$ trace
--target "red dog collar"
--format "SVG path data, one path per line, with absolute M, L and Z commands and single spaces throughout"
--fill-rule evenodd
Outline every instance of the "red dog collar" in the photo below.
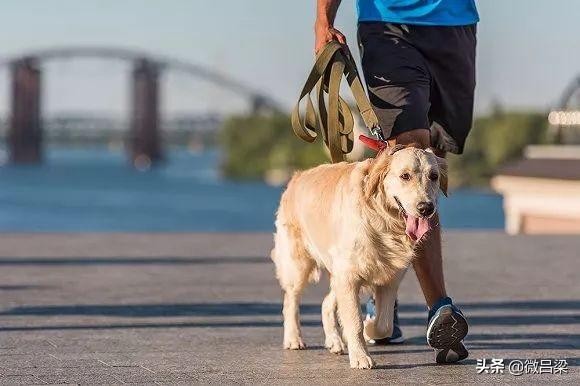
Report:
M 388 147 L 388 143 L 375 139 L 366 136 L 361 134 L 360 136 L 359 134 L 359 140 L 367 147 L 374 151 L 379 152 L 384 149 Z

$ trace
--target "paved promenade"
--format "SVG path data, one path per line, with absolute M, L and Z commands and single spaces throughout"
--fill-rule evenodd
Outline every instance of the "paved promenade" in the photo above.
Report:
M 303 317 L 306 351 L 284 351 L 281 347 L 281 295 L 268 256 L 271 245 L 271 234 L 136 234 L 0 235 L 0 384 L 101 384 L 235 383 L 254 384 L 491 383 L 580 383 L 580 237 L 513 237 L 491 232 L 449 232 L 444 235 L 448 289 L 467 314 L 471 328 L 467 343 L 471 357 L 460 365 L 436 366 L 424 339 L 425 313 L 421 294 L 412 270 L 405 279 L 400 292 L 402 326 L 408 339 L 405 345 L 371 348 L 379 369 L 370 370 L 350 370 L 346 356 L 334 356 L 322 348 L 323 338 L 320 322 L 320 304 L 327 282 L 310 288 L 304 296 Z M 516 359 L 566 359 L 569 374 L 509 375 L 507 364 Z M 504 358 L 504 374 L 476 374 L 477 358 Z

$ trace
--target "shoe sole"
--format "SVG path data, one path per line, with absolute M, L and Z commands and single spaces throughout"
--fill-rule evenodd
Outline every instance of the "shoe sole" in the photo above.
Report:
M 405 342 L 405 340 L 404 336 L 399 336 L 401 337 L 393 338 L 389 338 L 389 344 L 400 344 Z
M 458 345 L 468 333 L 468 325 L 466 319 L 460 314 L 454 311 L 451 306 L 443 306 L 433 318 L 428 327 L 427 334 L 427 343 L 433 348 L 442 350 L 454 348 L 458 348 Z
M 391 338 L 375 339 L 377 340 L 372 339 L 367 342 L 368 344 L 373 345 L 394 345 L 401 344 L 405 342 L 405 340 L 404 336 L 401 336 L 396 338 Z
M 468 357 L 468 352 L 464 345 L 460 342 L 455 345 L 446 349 L 437 350 L 436 357 L 436 362 L 439 364 L 448 364 L 457 362 L 462 360 Z

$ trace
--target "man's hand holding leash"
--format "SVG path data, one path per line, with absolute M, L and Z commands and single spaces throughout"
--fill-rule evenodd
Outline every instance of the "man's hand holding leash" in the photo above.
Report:
M 315 54 L 319 53 L 320 49 L 327 43 L 334 40 L 342 44 L 346 44 L 346 37 L 337 29 L 333 25 L 340 2 L 340 0 L 317 0 L 317 16 L 314 29 L 315 33 Z

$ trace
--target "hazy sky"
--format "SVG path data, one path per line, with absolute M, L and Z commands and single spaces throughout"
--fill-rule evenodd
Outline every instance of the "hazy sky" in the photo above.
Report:
M 87 45 L 132 47 L 174 57 L 207 66 L 270 94 L 288 108 L 292 105 L 312 63 L 315 0 L 233 0 L 227 1 L 205 0 L 56 0 L 44 1 L 22 0 L 3 0 L 0 6 L 0 59 L 30 50 L 56 46 Z M 484 112 L 494 100 L 513 108 L 545 108 L 555 103 L 564 88 L 580 71 L 580 0 L 479 0 L 481 20 L 479 25 L 477 106 L 478 112 Z M 128 84 L 126 63 L 91 61 L 56 61 L 47 64 L 44 76 L 44 109 L 49 112 L 71 110 L 125 112 L 127 108 Z M 169 74 L 165 77 L 163 92 L 166 111 L 184 111 L 218 106 L 225 110 L 239 108 L 244 102 L 230 94 L 181 75 Z M 349 40 L 352 50 L 356 51 L 355 0 L 343 0 L 337 23 Z M 0 71 L 0 113 L 5 113 L 8 107 L 9 80 L 7 71 Z

